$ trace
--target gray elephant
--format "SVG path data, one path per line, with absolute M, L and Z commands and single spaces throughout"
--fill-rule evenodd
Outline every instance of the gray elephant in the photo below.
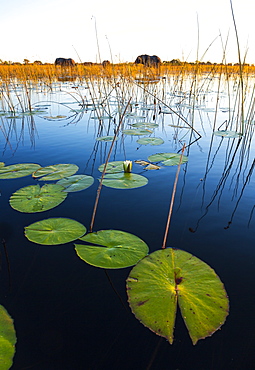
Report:
M 161 59 L 157 56 L 155 55 L 151 56 L 146 54 L 144 55 L 140 55 L 136 58 L 135 63 L 136 64 L 142 64 L 148 67 L 159 67 L 161 63 Z
M 75 66 L 75 63 L 73 59 L 69 58 L 68 59 L 64 58 L 57 58 L 55 61 L 55 65 L 64 66 Z

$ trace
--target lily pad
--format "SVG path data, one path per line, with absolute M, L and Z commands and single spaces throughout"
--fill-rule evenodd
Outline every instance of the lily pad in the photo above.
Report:
M 118 230 L 101 230 L 101 231 L 90 233 L 79 239 L 90 244 L 89 245 L 75 244 L 75 248 L 76 252 L 80 258 L 89 264 L 98 267 L 110 269 L 115 269 L 128 267 L 135 264 L 146 255 L 148 254 L 149 249 L 146 243 L 138 237 L 132 234 Z
M 115 173 L 122 172 L 124 171 L 123 166 L 123 162 L 125 161 L 114 161 L 112 162 L 108 162 L 107 166 L 106 167 L 106 173 Z M 105 164 L 103 164 L 99 166 L 98 170 L 101 172 L 103 172 Z
M 143 145 L 160 145 L 164 143 L 164 140 L 160 138 L 156 137 L 143 137 L 145 138 L 141 138 L 137 140 L 137 143 Z
M 143 122 L 135 122 L 137 123 L 130 124 L 130 126 L 135 127 L 141 127 L 139 128 L 145 127 L 154 128 L 159 126 L 158 124 L 154 123 L 147 122 L 149 123 Z
M 61 180 L 57 181 L 57 184 L 62 186 L 66 189 L 62 190 L 65 192 L 73 192 L 80 191 L 86 189 L 91 186 L 94 182 L 94 178 L 92 176 L 84 175 L 74 175 L 65 178 Z
M 0 369 L 3 370 L 7 370 L 11 368 L 13 362 L 13 358 L 15 353 L 16 335 L 15 330 L 12 319 L 6 310 L 1 304 L 0 307 Z
M 48 218 L 31 224 L 25 228 L 25 235 L 27 239 L 35 243 L 46 245 L 53 245 L 64 244 L 75 240 L 83 236 L 86 232 L 86 227 L 80 223 L 74 220 L 67 218 Z
M 229 304 L 227 295 L 222 282 L 211 267 L 196 257 L 187 252 L 181 250 L 170 248 L 165 248 L 152 253 L 143 259 L 132 269 L 127 280 L 127 290 L 130 307 L 137 318 L 146 326 L 157 334 L 167 338 L 172 345 L 177 305 L 178 304 L 193 344 L 196 344 L 198 340 L 210 336 L 223 325 L 228 314 Z
M 152 132 L 151 130 L 143 129 L 125 129 L 121 131 L 123 132 L 121 133 L 128 135 L 132 135 L 136 136 L 147 135 L 151 134 Z
M 11 207 L 18 211 L 28 213 L 42 212 L 53 208 L 59 205 L 66 199 L 67 193 L 63 192 L 64 188 L 63 186 L 55 184 L 46 184 L 41 187 L 37 184 L 38 185 L 33 185 L 22 188 L 13 193 L 10 199 L 10 203 Z
M 96 138 L 97 141 L 110 142 L 114 140 L 114 136 L 103 136 Z M 118 139 L 118 137 L 116 137 L 115 140 L 116 142 Z
M 221 130 L 217 130 L 219 131 L 214 131 L 214 135 L 228 138 L 239 138 L 243 135 L 240 133 L 235 131 Z
M 24 177 L 30 175 L 39 168 L 42 167 L 38 164 L 28 163 L 20 163 L 22 164 L 17 164 L 6 166 L 0 166 L 0 179 L 8 179 Z
M 178 165 L 179 164 L 181 155 L 180 154 L 172 153 L 157 153 L 159 154 L 155 154 L 148 157 L 148 160 L 152 162 L 162 162 L 163 165 L 168 166 Z M 184 155 L 182 157 L 182 164 L 187 162 L 188 161 L 188 157 Z
M 105 175 L 103 180 L 102 182 L 105 186 L 118 189 L 129 189 L 136 188 L 144 186 L 148 183 L 148 179 L 145 177 L 137 174 L 131 173 L 111 173 Z
M 33 177 L 35 178 L 42 177 L 38 180 L 49 181 L 58 180 L 72 175 L 77 172 L 79 168 L 77 165 L 73 164 L 55 164 L 57 165 L 52 165 L 44 167 L 39 168 L 38 170 L 33 173 Z

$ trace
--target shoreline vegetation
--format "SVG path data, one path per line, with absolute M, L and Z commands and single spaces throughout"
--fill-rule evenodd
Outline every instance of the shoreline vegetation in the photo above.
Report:
M 141 64 L 128 63 L 112 64 L 105 66 L 103 64 L 95 63 L 90 64 L 78 63 L 74 66 L 67 66 L 63 67 L 52 64 L 40 64 L 39 62 L 19 64 L 10 64 L 0 63 L 0 78 L 2 81 L 9 80 L 16 78 L 19 80 L 28 80 L 32 81 L 49 80 L 49 81 L 66 77 L 72 78 L 97 77 L 111 77 L 115 76 L 136 78 L 138 74 L 144 73 L 152 78 L 157 77 L 161 77 L 169 75 L 196 74 L 209 74 L 213 76 L 219 74 L 225 74 L 229 76 L 235 76 L 240 75 L 240 63 L 232 64 L 212 64 L 200 62 L 192 63 L 182 63 L 177 60 L 175 63 L 169 62 L 164 62 L 158 67 L 148 67 Z M 245 75 L 255 74 L 255 65 L 241 64 L 242 74 Z

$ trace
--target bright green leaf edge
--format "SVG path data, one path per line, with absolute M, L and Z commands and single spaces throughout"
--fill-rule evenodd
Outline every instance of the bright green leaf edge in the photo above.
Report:
M 160 138 L 156 137 L 146 137 L 144 138 L 138 139 L 137 142 L 138 144 L 143 145 L 148 145 L 148 144 L 153 146 L 160 145 L 164 143 L 164 140 Z
M 79 244 L 75 244 L 75 249 L 78 256 L 87 263 L 97 267 L 109 269 L 115 269 L 124 268 L 135 265 L 138 261 L 148 254 L 149 249 L 146 243 L 138 237 L 132 234 L 118 230 L 101 230 L 97 232 L 90 233 L 79 239 L 92 244 L 87 245 Z
M 39 181 L 52 181 L 61 179 L 70 176 L 74 174 L 78 171 L 79 167 L 77 165 L 73 164 L 54 164 L 56 165 L 52 165 L 44 167 L 39 168 L 38 170 L 33 173 L 33 177 L 36 178 L 40 177 Z
M 7 370 L 11 368 L 13 362 L 13 358 L 15 353 L 16 335 L 14 326 L 12 318 L 10 316 L 6 310 L 1 304 L 0 306 L 0 369 L 3 370 Z
M 19 163 L 21 164 L 17 164 L 6 166 L 1 165 L 0 168 L 0 179 L 10 179 L 24 177 L 30 175 L 35 171 L 41 167 L 39 164 L 29 163 Z
M 229 301 L 223 284 L 213 269 L 204 262 L 187 252 L 181 250 L 170 248 L 165 248 L 152 253 L 141 260 L 131 271 L 127 280 L 127 291 L 129 303 L 132 311 L 137 318 L 147 327 L 157 334 L 167 338 L 172 345 L 174 336 L 173 335 L 177 305 L 177 301 L 193 344 L 196 344 L 198 340 L 210 336 L 223 325 L 228 314 L 229 308 Z
M 152 162 L 162 162 L 163 165 L 167 166 L 171 166 L 178 165 L 180 161 L 181 154 L 173 153 L 158 153 L 148 157 L 148 160 Z M 181 164 L 185 163 L 188 161 L 188 157 L 184 155 L 183 154 Z
M 147 185 L 148 181 L 148 179 L 144 176 L 132 173 L 110 173 L 105 175 L 102 184 L 107 187 L 124 190 L 125 189 L 131 189 L 141 187 Z
M 85 234 L 87 230 L 85 226 L 78 222 L 74 220 L 67 218 L 48 218 L 31 224 L 25 228 L 25 235 L 27 239 L 35 243 L 45 245 L 53 245 L 64 244 L 75 240 L 79 238 Z
M 75 192 L 87 189 L 89 187 L 94 183 L 94 179 L 92 176 L 86 175 L 73 175 L 57 181 L 57 184 L 62 186 L 66 189 L 62 190 L 65 192 Z
M 111 161 L 113 162 L 108 162 L 106 168 L 106 173 L 112 173 L 123 172 L 123 162 L 125 161 Z M 99 166 L 98 170 L 101 172 L 103 172 L 105 164 L 103 164 Z

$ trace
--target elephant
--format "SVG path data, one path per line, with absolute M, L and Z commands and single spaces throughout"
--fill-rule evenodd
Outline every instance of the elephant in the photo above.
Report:
M 155 55 L 151 56 L 146 54 L 144 55 L 140 55 L 136 58 L 135 63 L 136 64 L 142 64 L 148 67 L 159 67 L 161 63 L 161 59 L 157 56 Z
M 55 61 L 55 65 L 64 66 L 75 66 L 75 63 L 73 59 L 69 58 L 68 59 L 64 58 L 57 58 Z
M 108 60 L 104 60 L 102 63 L 103 67 L 107 67 L 106 66 L 110 65 L 110 61 Z

